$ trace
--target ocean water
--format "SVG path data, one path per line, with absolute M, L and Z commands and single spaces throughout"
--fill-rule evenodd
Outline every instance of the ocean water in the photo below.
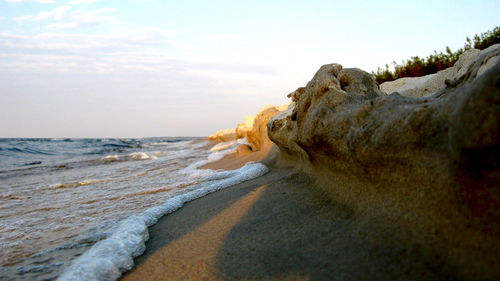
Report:
M 263 164 L 251 163 L 236 171 L 219 171 L 198 169 L 202 164 L 220 159 L 226 154 L 234 151 L 237 145 L 245 141 L 222 143 L 208 149 L 209 142 L 196 138 L 148 138 L 144 139 L 0 139 L 0 280 L 52 280 L 58 278 L 62 280 L 114 280 L 133 266 L 133 258 L 144 251 L 144 243 L 148 238 L 148 227 L 154 224 L 160 217 L 181 207 L 184 203 L 221 189 L 264 174 L 268 170 Z

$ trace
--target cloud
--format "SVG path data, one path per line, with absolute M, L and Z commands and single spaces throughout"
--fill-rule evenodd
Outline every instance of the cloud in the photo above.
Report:
M 22 21 L 38 21 L 50 19 L 56 20 L 60 20 L 66 13 L 72 7 L 68 6 L 60 6 L 50 11 L 42 12 L 41 12 L 36 16 L 31 15 L 27 15 L 15 18 L 17 19 L 15 20 Z
M 218 77 L 258 75 L 270 75 L 277 70 L 264 65 L 223 62 L 210 62 L 198 59 L 193 60 L 176 57 L 168 54 L 176 52 L 170 43 L 176 33 L 176 31 L 149 27 L 141 27 L 139 28 L 127 28 L 113 29 L 105 34 L 79 34 L 43 33 L 33 36 L 0 33 L 0 68 L 15 70 L 45 71 L 43 69 L 50 69 L 55 72 L 95 73 L 112 74 L 136 72 L 163 73 L 183 73 L 183 75 L 193 75 L 209 77 Z
M 116 10 L 115 8 L 103 8 L 89 11 L 77 10 L 68 11 L 72 10 L 71 6 L 61 6 L 52 10 L 41 12 L 37 15 L 27 15 L 15 18 L 19 22 L 31 22 L 47 20 L 57 21 L 47 25 L 46 28 L 57 29 L 67 29 L 76 28 L 81 26 L 105 23 L 113 23 L 118 24 L 122 23 L 118 19 L 118 15 L 115 14 Z M 94 1 L 84 0 L 86 4 Z M 83 3 L 81 0 L 79 3 Z
M 7 2 L 14 3 L 30 2 L 34 2 L 46 4 L 51 4 L 55 3 L 55 0 L 6 0 Z
M 57 2 L 54 0 L 4 0 L 7 2 L 12 3 L 16 3 L 35 2 L 45 4 L 53 4 Z M 98 0 L 72 0 L 69 2 L 73 5 L 89 5 L 96 2 Z
M 81 4 L 85 5 L 89 5 L 97 1 L 98 0 L 71 0 L 70 4 L 71 3 L 73 5 L 81 5 Z
M 120 29 L 113 29 L 109 32 L 104 34 L 76 34 L 54 33 L 43 33 L 33 36 L 27 36 L 4 33 L 0 33 L 0 52 L 36 54 L 51 54 L 91 56 L 107 55 L 120 52 L 127 52 L 147 49 L 166 45 L 168 41 L 175 33 L 174 31 L 155 28 L 143 27 L 144 28 Z
M 5 57 L 9 57 L 13 58 L 20 57 L 39 58 L 42 62 L 47 56 L 66 58 L 80 58 L 84 60 L 91 60 L 110 59 L 114 57 L 130 59 L 134 63 L 149 62 L 153 62 L 163 55 L 159 55 L 153 52 L 149 54 L 150 50 L 159 47 L 166 46 L 168 42 L 175 32 L 161 29 L 144 27 L 145 28 L 121 29 L 112 29 L 109 33 L 101 34 L 73 34 L 51 33 L 43 33 L 33 36 L 19 35 L 4 33 L 0 33 L 0 53 Z M 148 62 L 148 58 L 156 57 L 156 59 L 150 59 Z
M 74 28 L 85 25 L 93 24 L 97 24 L 107 22 L 118 22 L 118 15 L 112 14 L 117 10 L 113 8 L 102 8 L 97 10 L 87 11 L 77 11 L 71 14 L 67 17 L 66 21 L 58 23 L 51 24 L 47 26 L 48 28 L 61 29 L 65 29 Z

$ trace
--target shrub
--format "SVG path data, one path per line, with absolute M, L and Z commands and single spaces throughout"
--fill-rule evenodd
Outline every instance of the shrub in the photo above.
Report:
M 418 77 L 434 73 L 447 68 L 453 66 L 461 54 L 470 49 L 473 48 L 481 50 L 487 48 L 492 45 L 500 43 L 500 26 L 496 26 L 493 30 L 485 32 L 480 35 L 476 35 L 471 39 L 467 37 L 463 48 L 461 48 L 454 52 L 448 47 L 446 47 L 446 52 L 437 53 L 436 51 L 424 59 L 419 58 L 418 56 L 412 57 L 408 60 L 404 60 L 401 65 L 393 61 L 394 69 L 393 73 L 389 70 L 389 66 L 386 64 L 384 69 L 379 67 L 376 72 L 372 72 L 375 77 L 376 81 L 380 84 L 387 81 L 391 81 L 405 77 Z

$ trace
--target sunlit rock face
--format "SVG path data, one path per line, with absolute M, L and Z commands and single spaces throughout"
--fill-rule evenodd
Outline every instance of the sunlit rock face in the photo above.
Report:
M 272 142 L 268 139 L 267 124 L 271 118 L 287 107 L 287 105 L 282 106 L 264 106 L 259 113 L 255 115 L 251 129 L 246 131 L 244 135 L 249 143 L 252 151 L 256 151 L 260 150 L 265 147 L 272 145 Z
M 448 74 L 442 85 L 432 94 L 405 89 L 407 96 L 401 95 L 396 87 L 386 93 L 380 90 L 371 74 L 358 69 L 344 69 L 338 64 L 323 65 L 306 86 L 298 89 L 290 95 L 293 102 L 288 109 L 271 118 L 267 126 L 270 139 L 279 147 L 282 158 L 316 177 L 324 193 L 337 202 L 350 205 L 364 211 L 382 215 L 408 232 L 408 238 L 420 242 L 422 253 L 443 263 L 451 271 L 457 270 L 460 276 L 473 279 L 488 279 L 500 275 L 500 168 L 500 46 L 496 45 L 482 51 L 467 53 Z
M 288 104 L 284 105 L 278 106 L 265 105 L 255 116 L 248 116 L 245 118 L 245 122 L 238 123 L 236 128 L 232 129 L 226 129 L 217 131 L 216 133 L 208 137 L 209 140 L 223 142 L 233 141 L 233 140 L 245 138 L 248 144 L 243 144 L 237 149 L 238 155 L 245 155 L 251 152 L 255 152 L 265 148 L 266 149 L 273 144 L 269 139 L 267 129 L 267 124 L 271 118 L 280 112 L 288 108 Z
M 253 115 L 249 116 L 248 115 L 245 119 L 245 122 L 238 123 L 236 130 L 237 136 L 239 138 L 243 138 L 246 136 L 246 132 L 252 130 L 254 124 L 255 116 Z
M 235 129 L 224 129 L 218 131 L 214 134 L 209 136 L 208 139 L 214 141 L 226 142 L 229 141 L 234 140 L 237 138 L 237 134 Z

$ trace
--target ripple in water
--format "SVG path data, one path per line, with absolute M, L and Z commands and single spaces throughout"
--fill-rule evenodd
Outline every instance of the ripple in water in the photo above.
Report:
M 238 143 L 229 144 L 225 147 L 220 146 L 212 152 L 204 148 L 207 143 L 191 138 L 154 138 L 144 139 L 6 139 L 0 140 L 0 247 L 2 254 L 0 258 L 0 280 L 43 280 L 56 278 L 69 263 L 87 251 L 97 242 L 116 232 L 120 221 L 134 213 L 139 214 L 153 207 L 162 205 L 169 200 L 207 186 L 217 180 L 216 171 L 196 169 L 211 158 L 215 159 L 233 150 Z M 212 153 L 218 153 L 215 158 Z

